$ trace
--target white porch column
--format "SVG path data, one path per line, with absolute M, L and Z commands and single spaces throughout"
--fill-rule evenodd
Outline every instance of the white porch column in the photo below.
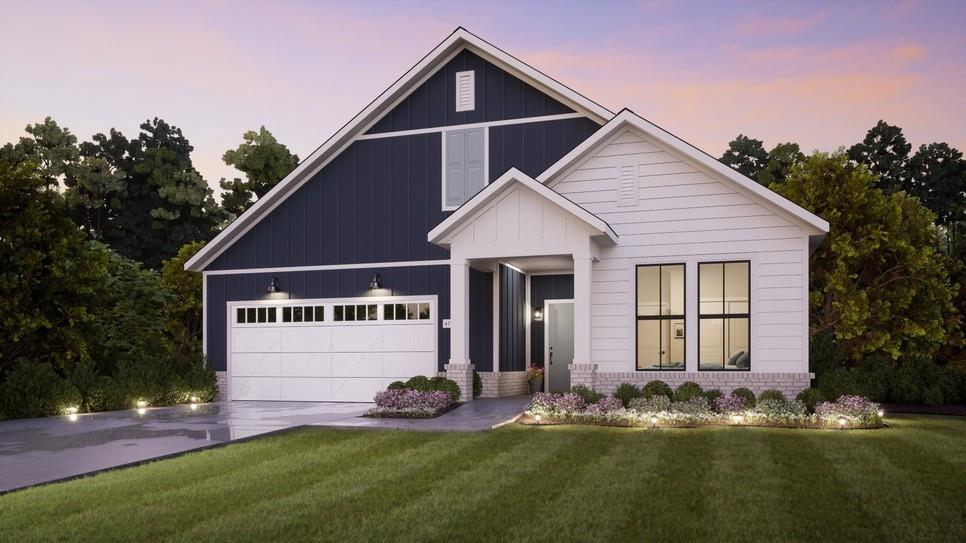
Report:
M 453 259 L 450 265 L 450 355 L 449 364 L 445 365 L 447 377 L 459 385 L 461 392 L 461 401 L 473 401 L 473 371 L 474 367 L 470 360 L 469 349 L 469 321 L 470 317 L 469 296 L 469 265 L 465 259 Z
M 574 364 L 589 364 L 593 363 L 591 351 L 591 293 L 592 259 L 588 257 L 580 257 L 574 256 Z

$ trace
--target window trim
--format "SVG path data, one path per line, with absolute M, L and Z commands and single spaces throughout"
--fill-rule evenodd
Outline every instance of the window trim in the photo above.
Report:
M 441 178 L 441 210 L 444 212 L 449 212 L 457 210 L 463 204 L 455 205 L 447 205 L 447 183 L 446 175 L 447 171 L 446 146 L 447 133 L 459 130 L 467 130 L 473 128 L 453 127 L 445 127 L 439 132 L 441 140 L 441 162 L 440 166 Z M 488 186 L 491 182 L 489 172 L 490 167 L 489 152 L 489 126 L 482 126 L 483 132 L 483 185 L 482 190 Z M 476 194 L 467 196 L 463 203 L 470 200 Z
M 751 372 L 754 361 L 752 354 L 752 290 L 751 286 L 752 266 L 751 260 L 747 259 L 731 260 L 701 262 L 697 263 L 697 297 L 698 345 L 697 370 L 708 372 Z M 706 369 L 701 367 L 701 357 L 700 353 L 701 345 L 700 340 L 701 320 L 706 319 L 720 319 L 724 321 L 732 318 L 737 319 L 748 319 L 748 340 L 749 368 L 743 368 L 729 369 L 725 367 L 727 360 L 724 349 L 724 342 L 725 326 L 722 324 L 722 368 Z M 722 299 L 724 303 L 726 281 L 725 264 L 734 264 L 736 263 L 746 263 L 748 267 L 747 279 L 748 283 L 748 309 L 746 313 L 730 314 L 726 313 L 701 315 L 701 277 L 700 270 L 702 265 L 722 264 Z
M 634 282 L 635 286 L 634 303 L 634 328 L 635 334 L 634 357 L 635 371 L 646 372 L 664 371 L 673 372 L 687 372 L 688 351 L 687 344 L 688 339 L 687 324 L 688 291 L 687 286 L 687 262 L 669 262 L 669 263 L 637 264 L 634 268 Z M 639 322 L 643 320 L 670 321 L 679 319 L 683 321 L 685 328 L 683 365 L 679 368 L 639 368 Z M 684 313 L 680 315 L 638 315 L 638 298 L 639 292 L 638 269 L 645 267 L 659 267 L 659 273 L 658 289 L 659 295 L 659 313 L 662 298 L 661 277 L 663 272 L 660 268 L 664 266 L 681 266 L 684 280 Z M 659 364 L 664 365 L 660 360 Z
M 228 301 L 226 314 L 229 328 L 261 327 L 270 328 L 274 327 L 335 326 L 366 326 L 392 324 L 414 325 L 434 322 L 439 329 L 443 319 L 440 313 L 438 295 L 404 295 L 402 296 L 373 296 L 353 297 L 270 300 L 248 300 Z M 429 316 L 425 319 L 395 320 L 385 320 L 383 306 L 387 303 L 416 304 L 417 308 L 424 304 L 428 307 Z M 368 320 L 338 321 L 334 319 L 335 306 L 376 305 L 376 319 Z M 317 308 L 323 308 L 323 320 L 315 318 L 311 321 L 303 321 L 294 321 L 294 307 L 304 308 L 309 307 L 313 308 L 313 318 Z M 259 308 L 267 308 L 268 313 L 275 312 L 276 321 L 257 323 L 257 312 Z M 256 312 L 256 322 L 239 322 L 237 317 L 239 310 L 245 311 L 252 310 Z M 293 315 L 292 320 L 285 322 L 283 312 L 288 308 Z

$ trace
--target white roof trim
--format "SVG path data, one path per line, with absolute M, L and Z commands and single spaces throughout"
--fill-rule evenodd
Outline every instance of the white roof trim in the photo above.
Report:
M 352 143 L 355 137 L 369 129 L 386 112 L 407 96 L 424 81 L 444 65 L 446 60 L 463 48 L 467 49 L 565 104 L 602 124 L 614 115 L 611 111 L 512 56 L 461 27 L 459 27 L 442 42 L 325 142 L 274 187 L 227 227 L 201 250 L 185 263 L 185 270 L 201 271 L 277 206 Z
M 815 230 L 814 235 L 823 235 L 829 231 L 829 223 L 823 219 L 752 180 L 685 141 L 646 120 L 629 110 L 624 109 L 600 129 L 538 176 L 537 181 L 549 185 L 567 173 L 594 150 L 596 146 L 610 137 L 629 127 L 640 131 L 708 170 L 726 178 L 748 192 L 754 195 Z
M 509 186 L 515 183 L 525 186 L 582 221 L 613 244 L 617 243 L 618 237 L 611 227 L 602 219 L 573 202 L 544 184 L 536 180 L 512 166 L 511 168 L 499 178 L 482 189 L 429 232 L 426 239 L 430 242 L 442 246 L 448 246 L 449 237 L 457 232 L 464 220 L 473 216 L 476 211 L 494 200 Z

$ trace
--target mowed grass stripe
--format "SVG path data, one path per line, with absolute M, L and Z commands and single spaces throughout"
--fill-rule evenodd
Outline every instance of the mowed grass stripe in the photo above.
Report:
M 396 505 L 379 518 L 371 533 L 377 539 L 391 537 L 412 541 L 469 541 L 488 540 L 492 535 L 492 531 L 482 532 L 470 529 L 476 521 L 495 522 L 502 530 L 505 520 L 500 510 L 486 507 L 487 497 L 511 502 L 520 494 L 514 488 L 517 483 L 532 481 L 532 475 L 551 460 L 556 453 L 577 439 L 575 435 L 546 446 L 531 437 L 503 431 L 489 433 L 487 439 L 502 445 L 488 454 L 462 458 L 458 464 L 441 464 L 431 484 L 432 492 L 423 491 L 410 497 L 404 496 Z M 322 538 L 336 540 L 352 536 L 351 532 L 342 531 L 320 530 L 316 534 Z M 485 513 L 486 519 L 477 518 L 479 513 Z M 515 503 L 515 513 L 519 512 L 519 503 Z M 423 522 L 427 518 L 432 518 L 433 522 Z
M 236 495 L 247 495 L 250 501 L 272 499 L 283 489 L 264 483 L 281 477 L 287 477 L 297 481 L 311 479 L 314 472 L 328 473 L 327 467 L 334 468 L 347 457 L 354 454 L 362 444 L 355 441 L 363 440 L 389 455 L 391 449 L 377 447 L 390 436 L 366 436 L 361 433 L 344 432 L 330 435 L 320 444 L 317 436 L 293 436 L 292 443 L 280 442 L 271 458 L 251 457 L 232 449 L 241 445 L 233 445 L 218 451 L 226 462 L 235 466 L 233 470 L 198 480 L 188 477 L 175 475 L 170 478 L 174 484 L 163 491 L 143 493 L 128 499 L 124 496 L 116 496 L 114 500 L 89 507 L 70 515 L 57 515 L 52 528 L 75 539 L 117 540 L 122 541 L 132 538 L 144 538 L 155 540 L 195 523 L 204 523 L 213 516 L 236 509 L 232 501 L 223 499 L 226 487 Z M 187 456 L 170 461 L 206 463 L 206 459 Z M 133 527 L 129 530 L 119 531 L 109 529 L 117 521 Z M 24 536 L 28 537 L 37 530 L 28 527 Z M 305 430 L 309 435 L 317 431 Z
M 219 516 L 171 538 L 172 541 L 196 541 L 223 540 L 240 541 L 283 540 L 306 537 L 314 526 L 346 519 L 330 512 L 346 501 L 374 492 L 389 492 L 394 482 L 407 477 L 412 477 L 423 471 L 431 471 L 439 461 L 460 457 L 463 448 L 473 442 L 448 439 L 447 434 L 437 434 L 397 431 L 386 431 L 392 438 L 384 444 L 381 452 L 377 446 L 360 450 L 328 477 L 311 482 L 307 485 L 285 479 L 274 481 L 284 487 L 295 486 L 294 491 L 288 491 L 274 499 L 250 504 L 240 503 L 232 513 Z M 359 526 L 361 517 L 351 517 L 355 526 Z M 260 519 L 257 524 L 250 523 L 250 519 Z M 373 514 L 382 513 L 376 509 Z
M 558 483 L 565 485 L 565 491 L 559 494 L 547 506 L 547 514 L 518 515 L 511 536 L 522 539 L 556 541 L 583 541 L 596 540 L 621 541 L 646 532 L 646 519 L 642 501 L 646 501 L 650 492 L 649 483 L 660 469 L 659 458 L 669 441 L 652 432 L 633 429 L 589 429 L 584 432 L 582 444 L 588 442 L 597 444 L 594 455 L 579 459 L 580 469 L 573 472 L 556 470 L 551 474 Z
M 821 439 L 821 448 L 827 460 L 826 469 L 833 469 L 844 482 L 847 489 L 856 499 L 853 503 L 875 519 L 875 524 L 864 526 L 870 530 L 875 529 L 889 540 L 914 541 L 947 541 L 951 534 L 937 524 L 943 515 L 938 513 L 942 506 L 919 476 L 908 471 L 907 467 L 893 463 L 881 450 L 887 429 L 876 432 L 861 431 L 851 432 L 817 431 L 808 436 L 814 443 Z M 928 462 L 929 459 L 906 455 L 910 461 Z
M 887 534 L 881 531 L 876 519 L 849 490 L 847 484 L 830 465 L 830 460 L 825 456 L 821 446 L 807 437 L 815 430 L 786 430 L 779 436 L 768 435 L 767 443 L 781 483 L 780 500 L 770 504 L 755 504 L 765 515 L 778 507 L 785 513 L 784 517 L 793 519 L 781 526 L 782 535 L 779 539 L 786 541 L 859 541 L 869 539 L 888 540 Z M 825 439 L 834 439 L 838 436 L 833 432 L 824 432 Z

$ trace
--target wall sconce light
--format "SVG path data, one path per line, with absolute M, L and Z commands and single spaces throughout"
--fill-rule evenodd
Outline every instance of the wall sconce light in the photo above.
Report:
M 375 273 L 372 277 L 369 284 L 369 290 L 379 290 L 383 289 L 381 281 L 381 277 L 379 273 Z
M 541 307 L 536 307 L 533 311 L 533 320 L 536 321 L 543 321 L 543 308 Z
M 266 292 L 270 294 L 274 294 L 280 292 L 279 286 L 279 282 L 277 277 L 273 277 L 271 280 Z

